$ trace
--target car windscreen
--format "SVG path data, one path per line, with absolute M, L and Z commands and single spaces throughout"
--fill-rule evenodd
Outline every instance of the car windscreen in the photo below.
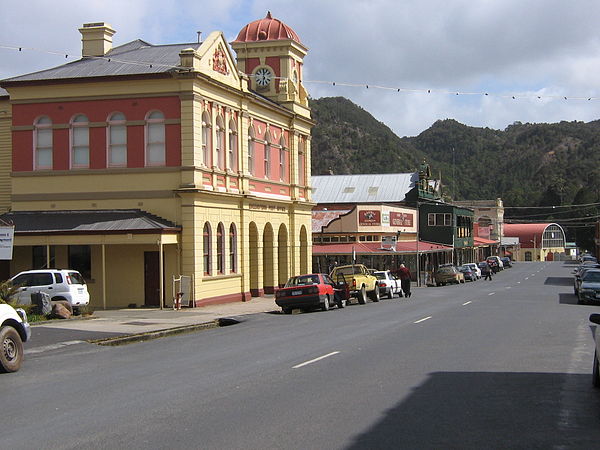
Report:
M 307 285 L 319 284 L 319 280 L 318 276 L 314 275 L 307 276 L 303 276 L 293 277 L 289 279 L 285 285 L 285 287 L 291 287 Z
M 81 284 L 81 285 L 85 284 L 85 281 L 82 275 L 78 272 L 69 272 L 69 276 L 71 280 L 71 284 Z
M 374 272 L 374 276 L 375 275 L 377 279 L 382 280 L 382 279 L 386 279 L 386 275 L 385 272 Z
M 600 282 L 600 271 L 588 271 L 583 277 L 583 281 L 590 282 Z
M 447 274 L 454 273 L 454 268 L 452 267 L 442 267 L 444 268 L 439 268 L 438 271 L 439 274 Z

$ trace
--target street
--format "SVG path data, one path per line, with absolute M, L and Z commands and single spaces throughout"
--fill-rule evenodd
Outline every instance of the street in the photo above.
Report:
M 491 280 L 436 288 L 414 289 L 412 297 L 306 314 L 256 314 L 237 325 L 117 347 L 81 343 L 28 355 L 20 372 L 0 375 L 0 388 L 3 412 L 0 447 L 13 449 L 112 448 L 292 449 L 461 448 L 596 448 L 600 440 L 600 392 L 590 384 L 594 346 L 587 318 L 600 307 L 577 305 L 572 286 L 572 264 L 561 262 L 517 263 Z

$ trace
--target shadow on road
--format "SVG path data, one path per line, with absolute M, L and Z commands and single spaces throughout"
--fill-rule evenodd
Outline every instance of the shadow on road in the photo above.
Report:
M 573 277 L 547 277 L 544 283 L 546 285 L 567 286 L 572 286 L 573 284 Z
M 559 296 L 559 303 L 562 304 L 574 305 L 578 305 L 578 297 L 575 295 L 571 293 L 560 293 Z
M 358 435 L 348 449 L 379 449 L 400 448 L 404 449 L 491 448 L 596 448 L 600 439 L 600 392 L 591 387 L 591 375 L 553 373 L 440 372 L 432 373 L 424 384 L 416 388 L 408 398 L 389 410 L 383 418 L 365 433 Z

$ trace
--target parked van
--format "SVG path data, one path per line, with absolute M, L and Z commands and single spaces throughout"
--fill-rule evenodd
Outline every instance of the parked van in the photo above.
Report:
M 17 303 L 23 305 L 31 304 L 31 293 L 44 292 L 48 294 L 52 301 L 63 300 L 69 301 L 75 314 L 81 306 L 89 305 L 90 296 L 84 278 L 78 271 L 61 269 L 44 269 L 42 270 L 33 270 L 21 272 L 11 279 L 12 284 L 20 287 L 15 299 Z

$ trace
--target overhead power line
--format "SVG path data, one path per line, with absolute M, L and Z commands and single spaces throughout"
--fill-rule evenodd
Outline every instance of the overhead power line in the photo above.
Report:
M 570 96 L 523 93 L 497 93 L 485 91 L 465 91 L 446 88 L 439 89 L 433 88 L 418 88 L 395 86 L 385 86 L 371 83 L 367 81 L 360 83 L 352 83 L 343 81 L 327 80 L 301 80 L 305 84 L 311 84 L 328 85 L 334 87 L 348 87 L 364 89 L 392 91 L 399 93 L 428 94 L 427 95 L 435 94 L 457 96 L 471 96 L 492 97 L 515 100 L 522 99 L 537 99 L 591 101 L 595 101 L 600 100 L 599 96 L 592 96 L 574 95 Z M 82 58 L 76 55 L 72 52 L 65 51 L 47 50 L 33 47 L 4 44 L 0 43 L 0 49 L 5 49 L 19 52 L 28 51 L 38 52 L 53 55 L 62 56 L 66 59 L 78 60 Z M 153 62 L 125 61 L 112 58 L 108 56 L 98 56 L 96 57 L 85 57 L 87 58 L 102 59 L 108 62 L 117 62 L 121 64 L 125 64 L 163 67 L 177 69 L 190 69 L 175 65 L 160 64 Z M 279 79 L 288 79 L 284 77 L 276 77 Z M 255 76 L 251 74 L 246 74 L 250 77 Z

